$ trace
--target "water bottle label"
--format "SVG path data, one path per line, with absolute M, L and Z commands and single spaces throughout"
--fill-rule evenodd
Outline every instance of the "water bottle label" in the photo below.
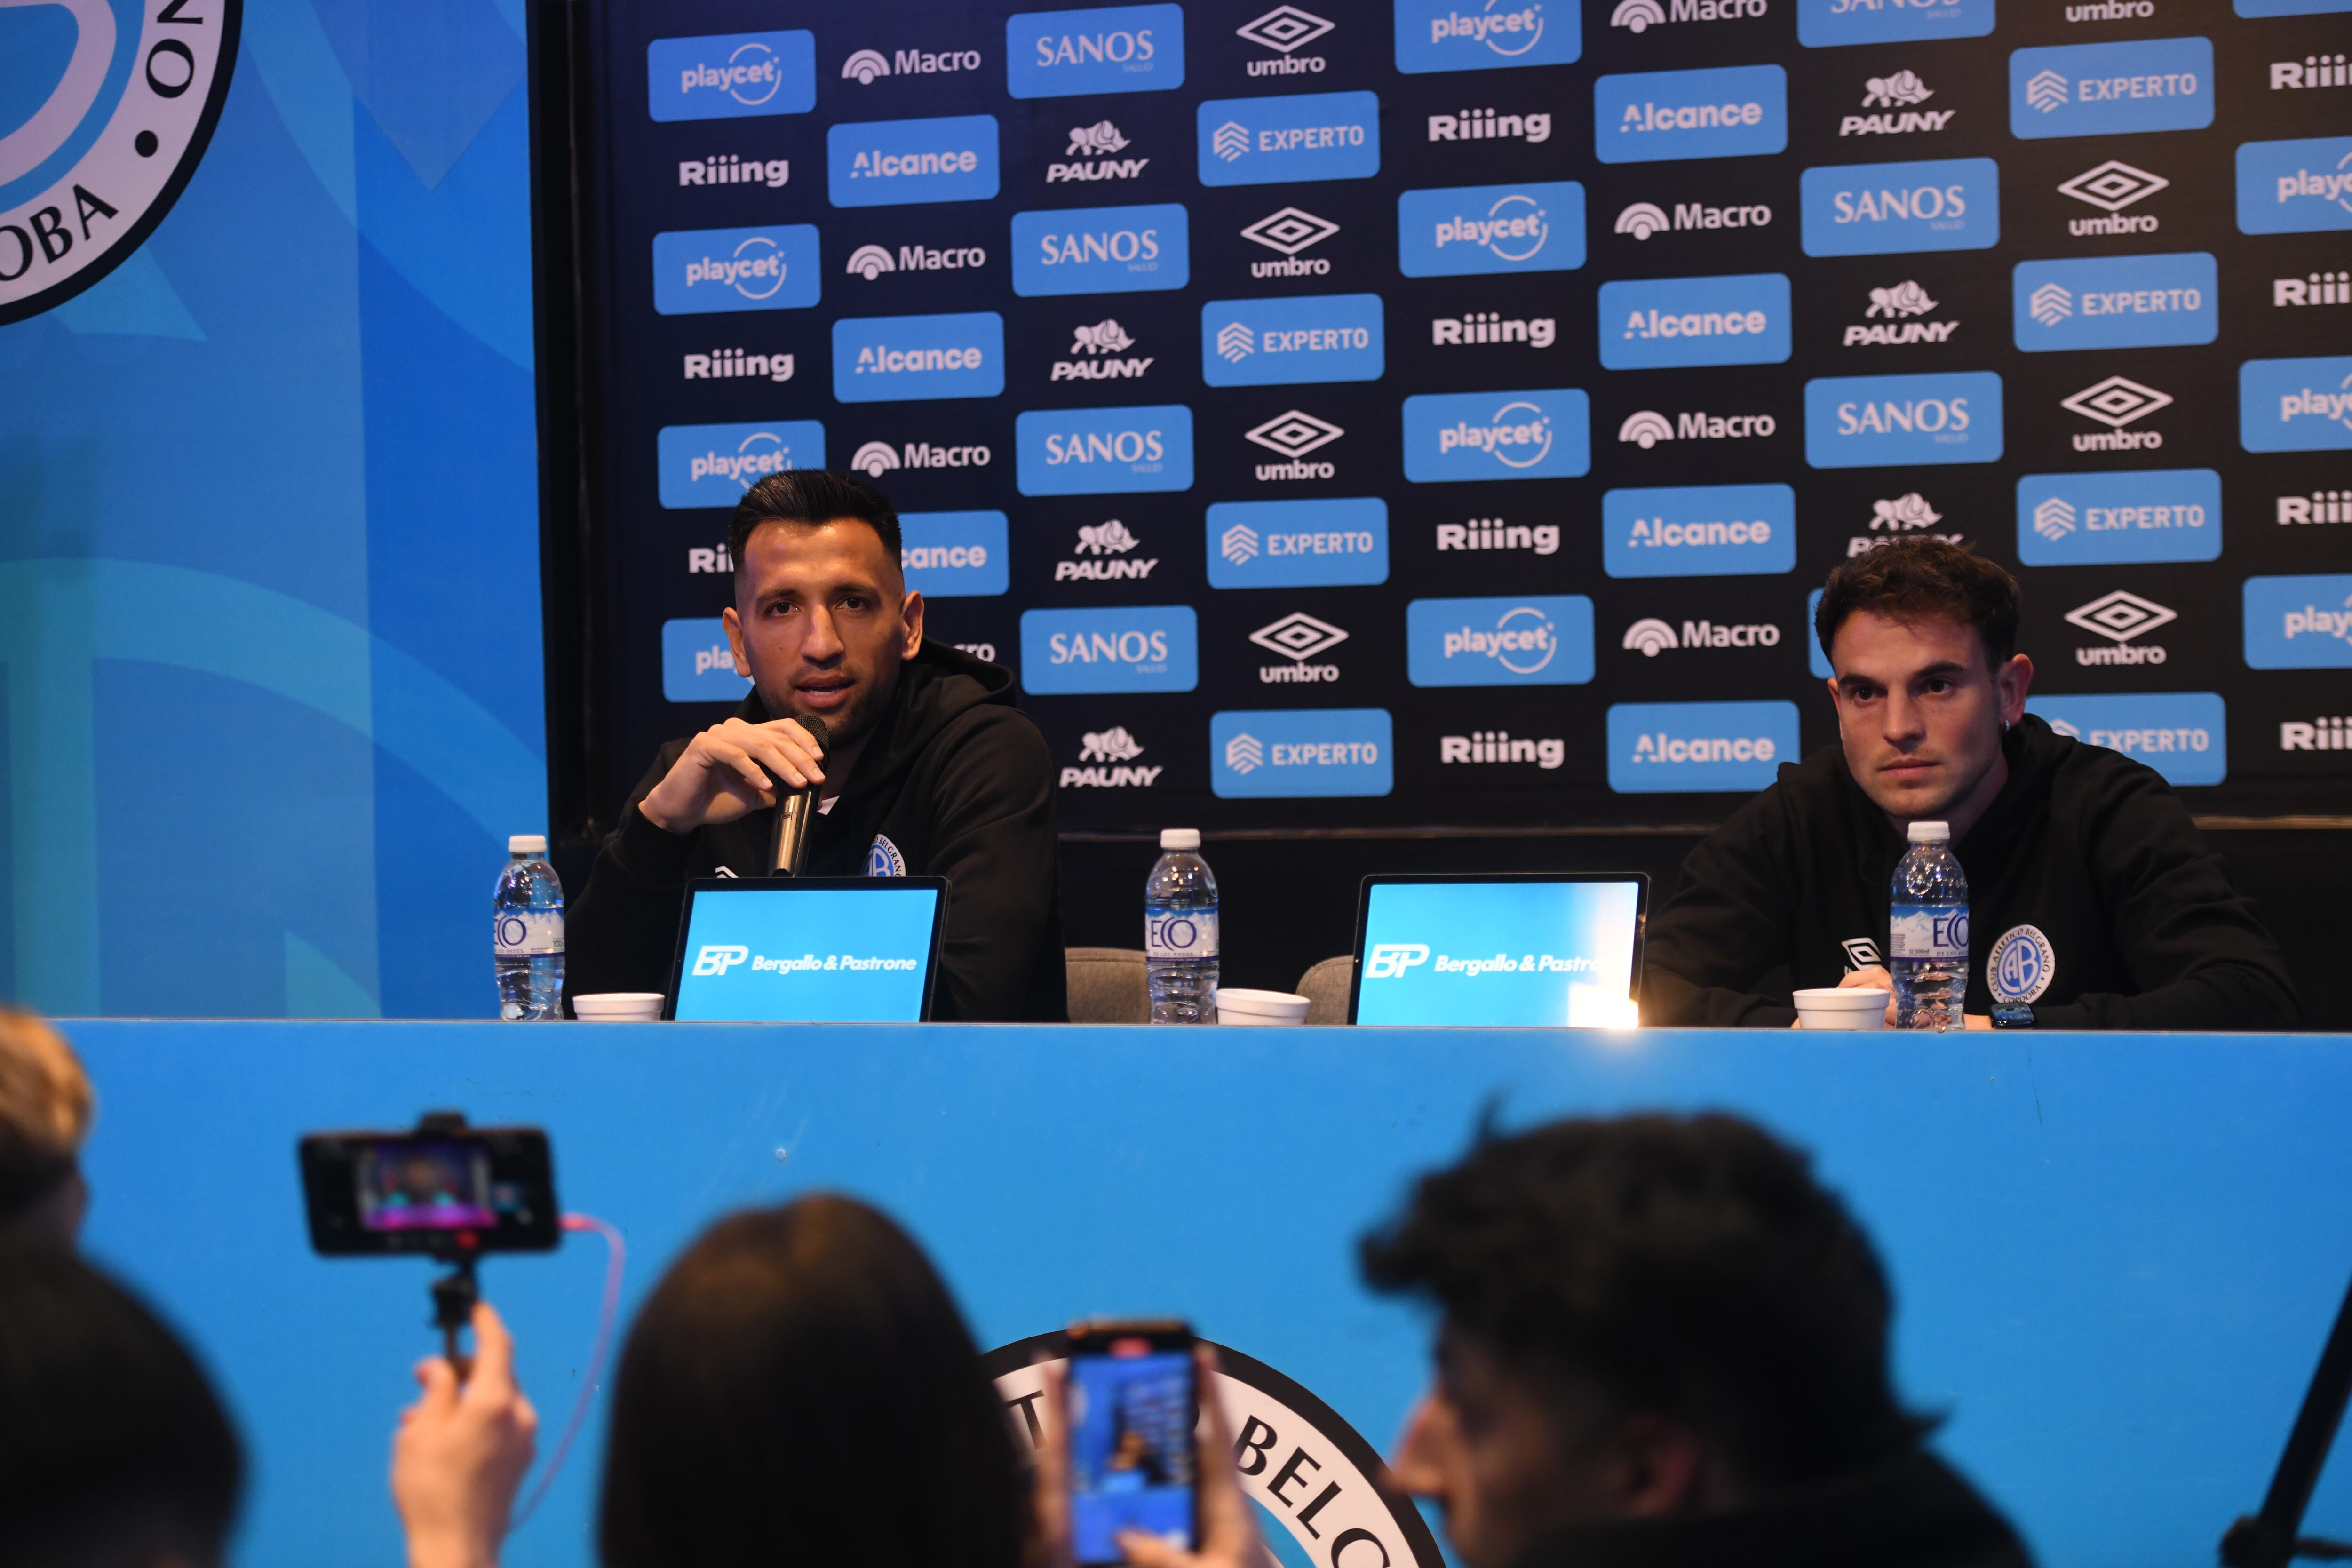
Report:
M 534 956 L 565 952 L 563 915 L 559 911 L 527 911 L 507 910 L 494 914 L 494 949 L 497 956 Z
M 1966 962 L 1969 955 L 1969 910 L 1966 905 L 1895 904 L 1891 910 L 1889 957 L 1897 961 Z
M 1219 927 L 1217 911 L 1211 910 L 1173 911 L 1147 917 L 1146 952 L 1150 959 L 1212 959 L 1219 955 Z

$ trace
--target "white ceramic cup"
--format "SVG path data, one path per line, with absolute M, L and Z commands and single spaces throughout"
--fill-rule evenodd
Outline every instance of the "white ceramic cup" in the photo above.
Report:
M 1309 998 L 1293 994 L 1220 986 L 1215 994 L 1220 1026 L 1276 1026 L 1304 1025 L 1309 1005 Z
M 662 993 L 609 993 L 575 995 L 572 1000 L 576 1018 L 584 1022 L 659 1021 L 665 999 Z
M 1880 1030 L 1885 1027 L 1885 1011 L 1891 993 L 1884 988 L 1850 987 L 1796 989 L 1791 995 L 1804 1030 Z

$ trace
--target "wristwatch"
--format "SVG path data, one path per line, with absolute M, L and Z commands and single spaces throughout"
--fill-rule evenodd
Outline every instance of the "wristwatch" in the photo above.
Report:
M 2031 1005 L 2023 1001 L 2000 1003 L 1993 1007 L 1990 1016 L 1993 1029 L 2031 1029 L 2036 1026 L 2035 1014 Z

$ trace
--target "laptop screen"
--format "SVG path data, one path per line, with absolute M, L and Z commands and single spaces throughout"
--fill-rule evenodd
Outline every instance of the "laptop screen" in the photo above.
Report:
M 696 882 L 689 888 L 672 985 L 673 1016 L 680 1021 L 916 1023 L 924 1017 L 936 965 L 937 931 L 948 884 L 937 878 L 814 879 Z
M 1620 1027 L 1633 1025 L 1646 879 L 1637 875 L 1607 878 L 1540 876 L 1475 879 L 1368 878 L 1361 894 L 1353 1023 L 1372 1025 Z

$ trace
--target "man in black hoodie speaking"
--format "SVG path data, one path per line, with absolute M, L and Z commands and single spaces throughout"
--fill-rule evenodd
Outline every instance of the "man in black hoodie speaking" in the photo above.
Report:
M 1645 1024 L 1789 1026 L 1796 1015 L 1779 987 L 1885 985 L 1891 879 L 1910 822 L 1943 820 L 1969 882 L 1971 955 L 1966 1003 L 1968 1026 L 2255 1030 L 2294 1027 L 2299 1007 L 2280 952 L 2159 774 L 2115 751 L 2063 736 L 2023 710 L 2034 667 L 2015 649 L 2018 585 L 2003 569 L 1948 542 L 1922 538 L 1885 548 L 1833 570 L 1818 606 L 1815 630 L 1831 667 L 1842 743 L 1792 764 L 1687 858 L 1679 887 L 1649 926 L 1642 1006 Z
M 820 804 L 802 868 L 807 875 L 938 875 L 950 881 L 935 1017 L 968 1021 L 1061 1021 L 1066 1018 L 1052 759 L 1041 732 L 1013 704 L 1010 672 L 923 637 L 924 601 L 904 586 L 898 518 L 881 493 L 855 478 L 819 469 L 775 474 L 752 488 L 739 505 L 730 534 L 736 603 L 723 614 L 738 671 L 754 684 L 736 715 L 690 739 L 666 744 L 625 807 L 618 830 L 605 840 L 568 924 L 570 991 L 666 990 L 674 961 L 684 885 L 690 878 L 766 876 L 777 789 L 817 788 Z M 831 740 L 822 757 L 797 717 L 822 719 Z

